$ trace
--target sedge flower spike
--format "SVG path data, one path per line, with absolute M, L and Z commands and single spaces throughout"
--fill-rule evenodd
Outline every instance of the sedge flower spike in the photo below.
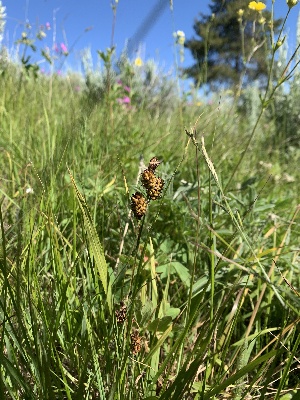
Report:
M 262 2 L 252 1 L 248 4 L 248 8 L 252 10 L 260 12 L 261 11 L 265 9 L 266 7 L 266 5 Z

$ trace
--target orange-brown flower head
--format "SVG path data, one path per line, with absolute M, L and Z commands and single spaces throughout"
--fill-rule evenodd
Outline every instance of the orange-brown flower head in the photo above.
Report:
M 140 220 L 145 214 L 147 209 L 147 202 L 145 198 L 140 192 L 137 192 L 131 196 L 131 209 L 135 217 Z
M 148 169 L 146 169 L 141 175 L 141 180 L 142 184 L 147 191 L 153 187 L 156 183 L 156 177 L 153 171 Z
M 164 186 L 164 182 L 162 178 L 158 177 L 156 177 L 155 183 L 147 192 L 148 197 L 152 200 L 155 200 L 161 197 L 161 194 Z

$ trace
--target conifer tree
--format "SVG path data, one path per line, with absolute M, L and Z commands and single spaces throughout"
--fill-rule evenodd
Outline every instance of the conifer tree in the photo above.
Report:
M 192 66 L 184 69 L 186 75 L 194 79 L 195 84 L 199 85 L 207 83 L 213 88 L 222 85 L 226 87 L 235 86 L 240 83 L 242 73 L 244 77 L 244 84 L 257 79 L 263 83 L 268 73 L 268 56 L 271 44 L 271 34 L 276 35 L 282 20 L 271 20 L 271 13 L 265 9 L 265 3 L 246 0 L 211 0 L 210 8 L 211 14 L 207 15 L 200 13 L 200 18 L 195 20 L 194 26 L 195 36 L 186 41 L 185 45 L 191 52 L 195 62 Z

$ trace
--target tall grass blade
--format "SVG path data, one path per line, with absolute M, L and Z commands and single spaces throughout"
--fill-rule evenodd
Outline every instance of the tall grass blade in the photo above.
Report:
M 96 230 L 93 224 L 91 216 L 87 205 L 85 200 L 83 196 L 79 191 L 72 174 L 70 170 L 68 169 L 71 181 L 73 185 L 76 195 L 84 220 L 84 225 L 86 229 L 88 239 L 90 247 L 91 254 L 93 255 L 96 267 L 106 295 L 107 297 L 107 302 L 110 312 L 112 312 L 112 297 L 110 289 L 111 285 L 108 285 L 108 269 L 105 257 L 103 248 L 101 244 Z

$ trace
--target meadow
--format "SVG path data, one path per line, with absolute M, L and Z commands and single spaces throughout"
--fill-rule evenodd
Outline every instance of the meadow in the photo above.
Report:
M 1 59 L 0 92 L 1 205 L 0 294 L 0 399 L 204 399 L 300 399 L 299 359 L 300 277 L 299 233 L 300 153 L 299 141 L 300 75 L 296 55 L 286 60 L 276 82 L 265 90 L 253 85 L 242 90 L 239 97 L 220 91 L 200 103 L 191 96 L 179 98 L 176 81 L 160 72 L 153 62 L 141 64 L 124 59 L 115 73 L 108 54 L 101 53 L 105 66 L 101 74 L 88 70 L 83 78 L 73 73 L 44 75 L 38 71 Z M 290 77 L 286 75 L 286 66 L 296 65 Z

